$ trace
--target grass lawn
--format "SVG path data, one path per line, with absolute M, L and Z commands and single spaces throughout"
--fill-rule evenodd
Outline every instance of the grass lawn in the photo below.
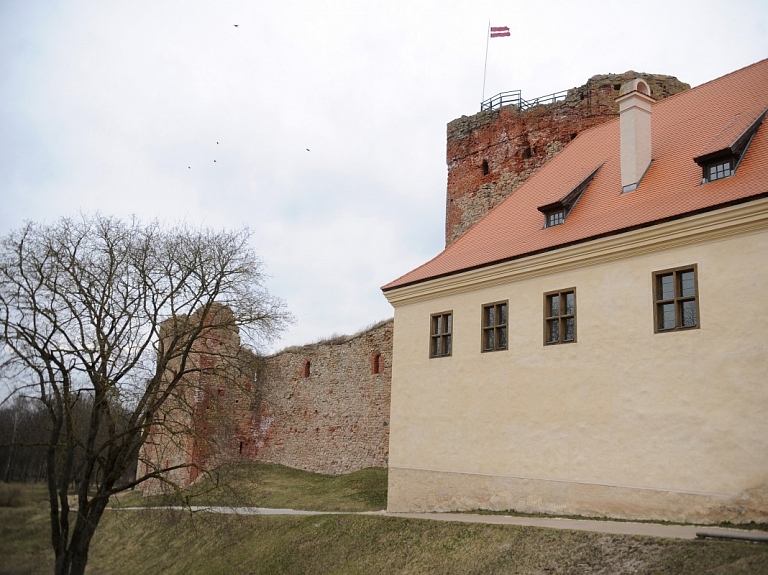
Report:
M 293 469 L 275 464 L 255 463 L 221 468 L 213 477 L 198 482 L 190 488 L 179 493 L 166 496 L 143 497 L 139 491 L 127 492 L 115 498 L 112 506 L 144 506 L 179 505 L 185 501 L 190 505 L 214 505 L 262 507 L 325 511 L 375 511 L 386 509 L 387 470 L 383 468 L 368 468 L 347 475 L 331 476 Z
M 681 574 L 768 574 L 768 544 L 708 540 L 686 541 L 510 526 L 453 523 L 378 516 L 340 515 L 304 516 L 232 516 L 153 509 L 137 510 L 107 509 L 91 548 L 88 573 L 93 575 L 122 574 L 375 574 L 593 574 L 656 573 Z M 281 507 L 381 509 L 387 472 L 373 469 L 341 477 L 317 476 L 275 466 L 255 465 L 226 471 L 226 480 L 206 495 L 209 503 L 242 505 L 245 498 L 249 505 Z M 21 507 L 0 507 L 0 575 L 52 573 L 52 554 L 49 550 L 47 511 L 39 496 L 45 492 L 34 486 Z M 226 499 L 228 493 L 236 492 L 238 483 L 257 479 L 262 483 L 245 485 L 235 502 Z

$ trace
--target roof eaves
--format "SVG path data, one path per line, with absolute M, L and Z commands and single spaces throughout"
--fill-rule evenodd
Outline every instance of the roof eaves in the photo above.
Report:
M 768 190 L 760 193 L 705 207 L 687 212 L 602 233 L 539 249 L 487 262 L 421 278 L 388 287 L 384 286 L 380 288 L 384 293 L 394 290 L 470 271 L 504 263 L 549 252 L 590 241 L 621 234 L 665 223 L 732 206 L 768 197 Z

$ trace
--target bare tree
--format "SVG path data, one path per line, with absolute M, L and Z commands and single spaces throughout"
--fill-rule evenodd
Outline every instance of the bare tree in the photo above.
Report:
M 198 368 L 191 356 L 196 343 L 213 329 L 240 329 L 252 346 L 268 341 L 281 331 L 291 319 L 282 302 L 265 290 L 263 265 L 249 246 L 249 231 L 219 232 L 182 226 L 166 229 L 156 222 L 145 224 L 98 215 L 62 219 L 50 225 L 30 223 L 0 240 L 0 367 L 17 392 L 37 399 L 47 412 L 46 469 L 50 507 L 51 542 L 55 551 L 55 574 L 84 574 L 91 540 L 111 495 L 172 470 L 150 465 L 134 479 L 125 474 L 134 463 L 153 423 L 153 414 L 159 413 L 185 377 Z M 74 498 L 68 498 L 70 486 L 75 488 Z

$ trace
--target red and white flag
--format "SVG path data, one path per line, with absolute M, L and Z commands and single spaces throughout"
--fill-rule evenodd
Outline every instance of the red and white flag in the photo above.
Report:
M 499 37 L 503 37 L 510 36 L 510 32 L 509 27 L 504 26 L 502 27 L 490 27 L 490 37 L 492 38 Z

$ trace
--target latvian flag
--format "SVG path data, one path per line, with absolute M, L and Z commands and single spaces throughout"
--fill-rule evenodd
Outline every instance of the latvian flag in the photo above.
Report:
M 510 36 L 509 27 L 503 26 L 505 27 L 490 27 L 490 38 Z

